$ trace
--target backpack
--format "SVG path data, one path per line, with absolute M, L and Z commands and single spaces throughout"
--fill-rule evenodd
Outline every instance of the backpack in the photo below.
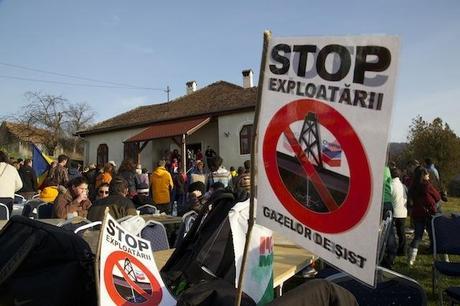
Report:
M 97 305 L 97 300 L 94 270 L 94 257 L 88 244 L 80 237 L 73 233 L 52 225 L 33 220 L 20 216 L 13 216 L 0 233 L 0 305 L 24 305 L 28 306 L 37 305 L 58 306 Z
M 175 295 L 180 295 L 184 290 L 205 280 L 211 280 L 219 278 L 233 284 L 235 280 L 235 270 L 233 242 L 230 225 L 228 218 L 228 213 L 235 203 L 233 194 L 224 189 L 215 191 L 207 203 L 213 206 L 209 211 L 207 205 L 201 210 L 188 233 L 177 247 L 161 271 L 162 277 L 166 284 Z

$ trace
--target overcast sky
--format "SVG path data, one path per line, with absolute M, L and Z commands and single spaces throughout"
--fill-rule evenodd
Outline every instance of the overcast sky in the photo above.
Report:
M 167 97 L 163 90 L 170 86 L 172 99 L 185 94 L 185 82 L 196 79 L 199 88 L 220 80 L 242 85 L 242 70 L 252 68 L 258 79 L 263 33 L 268 28 L 275 36 L 295 36 L 385 34 L 401 36 L 400 62 L 395 95 L 391 135 L 391 141 L 405 141 L 411 120 L 418 114 L 429 120 L 440 116 L 460 137 L 460 88 L 458 84 L 460 80 L 460 4 L 459 0 L 445 1 L 208 1 L 139 1 L 0 0 L 0 104 L 2 114 L 13 113 L 27 103 L 23 94 L 28 91 L 36 91 L 63 96 L 73 102 L 88 102 L 97 113 L 96 120 L 100 121 L 141 105 L 165 102 Z M 110 88 L 123 86 L 99 82 L 95 80 L 153 88 L 145 89 Z M 75 76 L 90 80 L 71 78 L 23 69 L 15 66 Z

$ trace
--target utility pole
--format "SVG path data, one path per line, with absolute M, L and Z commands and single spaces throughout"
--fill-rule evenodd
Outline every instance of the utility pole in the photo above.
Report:
M 167 102 L 169 102 L 170 98 L 169 94 L 170 92 L 171 91 L 169 86 L 168 85 L 165 91 L 167 94 Z

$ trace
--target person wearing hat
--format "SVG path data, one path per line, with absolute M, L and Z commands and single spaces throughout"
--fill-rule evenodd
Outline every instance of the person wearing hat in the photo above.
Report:
M 117 166 L 117 163 L 116 165 L 115 161 L 111 160 L 112 161 L 107 162 L 112 165 L 112 175 L 114 175 L 118 172 L 116 170 Z
M 40 192 L 39 199 L 44 202 L 49 203 L 54 203 L 55 200 L 59 193 L 58 188 L 57 186 L 47 186 Z

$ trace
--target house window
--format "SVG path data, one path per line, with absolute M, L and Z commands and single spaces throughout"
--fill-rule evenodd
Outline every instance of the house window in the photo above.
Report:
M 136 163 L 138 162 L 138 144 L 136 143 L 125 143 L 124 146 L 124 159 L 130 159 Z
M 239 134 L 240 142 L 240 154 L 242 155 L 246 154 L 250 154 L 250 149 L 252 130 L 252 125 L 244 125 L 241 129 Z
M 101 144 L 98 146 L 97 153 L 97 165 L 100 166 L 104 166 L 108 161 L 108 148 L 107 144 Z

